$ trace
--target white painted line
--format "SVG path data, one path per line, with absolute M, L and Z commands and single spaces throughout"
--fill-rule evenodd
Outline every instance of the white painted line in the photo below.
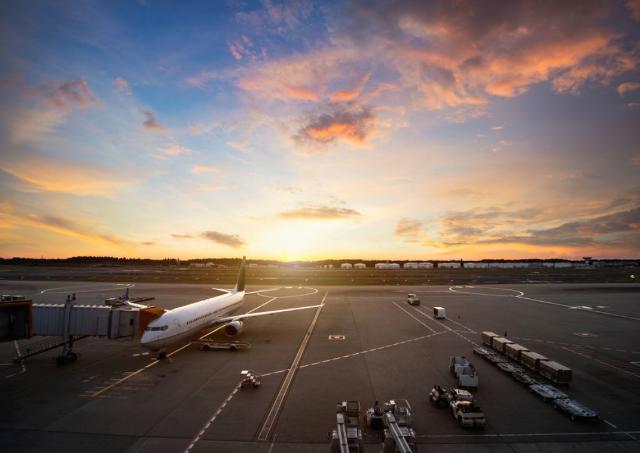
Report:
M 397 303 L 393 301 L 393 304 L 403 311 L 419 323 L 425 327 L 433 333 L 436 333 L 436 331 L 421 320 L 416 317 L 413 315 L 408 311 Z
M 443 334 L 448 333 L 446 330 L 413 338 L 365 350 L 358 351 L 354 353 L 348 354 L 314 362 L 304 364 L 299 366 L 299 368 L 303 368 L 325 364 L 335 361 L 349 358 L 394 347 L 422 340 Z M 260 374 L 260 377 L 264 377 L 287 372 L 289 369 L 279 370 Z
M 460 326 L 465 329 L 470 333 L 477 334 L 477 331 L 474 330 L 466 326 L 459 322 L 455 321 L 452 319 L 448 317 L 447 316 L 447 321 L 455 324 Z
M 447 330 L 452 333 L 453 333 L 461 338 L 465 341 L 476 347 L 480 346 L 479 345 L 473 341 L 468 339 L 458 332 L 437 319 L 433 319 L 429 314 L 425 313 L 421 310 L 416 307 L 411 307 L 413 308 L 424 316 L 439 324 Z
M 152 362 L 141 368 L 135 371 L 131 372 L 126 376 L 99 390 L 94 392 L 91 396 L 98 397 L 131 378 L 160 363 L 160 360 L 154 358 Z M 166 357 L 171 357 L 176 354 L 191 346 L 192 342 L 189 342 L 166 355 Z M 283 297 L 272 297 L 271 299 L 249 311 L 247 313 L 251 313 L 261 308 L 275 300 Z M 199 340 L 202 340 L 223 328 L 224 324 L 217 327 L 200 337 Z M 316 293 L 308 293 L 312 295 Z M 312 289 L 311 287 L 306 289 Z M 300 295 L 295 297 L 301 297 Z
M 193 438 L 191 442 L 184 451 L 184 453 L 188 453 L 195 445 L 201 438 L 221 412 L 224 408 L 231 400 L 241 387 L 241 383 L 238 383 L 236 386 L 223 402 L 212 416 L 202 428 L 197 435 Z
M 560 348 L 588 359 L 599 363 L 603 365 L 616 370 L 635 377 L 640 378 L 640 375 L 631 372 L 610 364 L 601 360 L 595 358 L 566 347 Z
M 619 428 L 618 427 L 612 423 L 607 420 L 603 420 L 604 422 L 605 423 L 615 429 Z
M 265 441 L 270 438 L 279 415 L 280 411 L 294 378 L 300 362 L 305 351 L 327 297 L 328 291 L 324 295 L 321 303 L 317 309 L 315 314 L 293 360 L 291 365 L 282 383 L 274 401 L 269 410 L 262 426 L 258 434 L 258 439 Z

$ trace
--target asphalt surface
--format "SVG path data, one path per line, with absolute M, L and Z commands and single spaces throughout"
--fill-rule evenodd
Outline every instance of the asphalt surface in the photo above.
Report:
M 251 343 L 249 351 L 203 351 L 178 344 L 169 359 L 158 362 L 135 341 L 115 341 L 89 338 L 76 343 L 75 350 L 80 356 L 76 363 L 62 367 L 55 366 L 56 350 L 31 358 L 22 366 L 9 364 L 15 352 L 15 343 L 0 343 L 0 440 L 1 450 L 14 452 L 101 451 L 160 452 L 324 452 L 329 451 L 328 433 L 335 427 L 335 407 L 341 400 L 359 400 L 363 411 L 374 402 L 406 397 L 411 404 L 420 452 L 640 451 L 640 286 L 626 284 L 525 284 L 463 287 L 436 286 L 290 287 L 248 296 L 241 311 L 275 309 L 315 304 L 327 297 L 311 330 L 316 309 L 251 319 L 237 340 Z M 495 331 L 573 369 L 574 378 L 566 393 L 600 413 L 600 422 L 574 422 L 471 351 L 485 329 Z M 467 355 L 475 364 L 481 380 L 476 396 L 488 420 L 484 431 L 460 429 L 448 410 L 435 408 L 426 399 L 432 384 L 454 385 L 447 368 L 450 355 Z M 112 283 L 1 281 L 0 292 L 31 296 L 35 302 L 62 303 L 68 293 L 76 292 L 78 303 L 100 304 L 106 297 L 119 295 L 123 288 Z M 137 283 L 131 290 L 131 296 L 156 296 L 155 304 L 169 309 L 213 295 L 210 285 Z M 285 394 L 268 440 L 259 441 L 259 434 L 278 394 Z M 240 372 L 246 368 L 263 375 L 260 389 L 239 389 Z M 366 429 L 365 452 L 380 451 L 379 434 Z M 448 319 L 440 322 L 429 316 L 432 305 L 446 307 Z M 417 293 L 423 301 L 421 307 L 411 307 L 405 302 L 407 292 Z M 289 366 L 302 353 L 300 363 L 287 386 L 283 389 Z M 18 343 L 23 352 L 35 340 Z M 308 343 L 302 341 L 310 331 Z

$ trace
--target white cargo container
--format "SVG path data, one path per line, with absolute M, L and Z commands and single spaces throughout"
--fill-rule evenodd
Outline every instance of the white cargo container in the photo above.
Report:
M 433 307 L 433 315 L 435 319 L 446 319 L 446 312 L 445 308 L 441 307 Z

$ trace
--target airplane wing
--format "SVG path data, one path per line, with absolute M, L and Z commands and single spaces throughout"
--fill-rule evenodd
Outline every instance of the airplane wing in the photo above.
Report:
M 286 309 L 258 312 L 237 315 L 220 318 L 216 319 L 216 322 L 226 322 L 237 321 L 242 320 L 248 318 L 278 314 L 283 313 L 321 307 L 325 304 L 319 304 L 321 305 L 306 306 Z
M 220 288 L 211 288 L 211 289 L 222 292 L 227 293 L 227 294 L 232 292 L 232 290 Z
M 245 295 L 260 293 L 272 291 L 276 291 L 282 288 L 280 287 L 277 288 L 267 289 L 245 292 Z

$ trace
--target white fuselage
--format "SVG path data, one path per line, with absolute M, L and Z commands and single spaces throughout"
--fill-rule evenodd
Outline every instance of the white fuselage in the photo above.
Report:
M 224 294 L 196 302 L 167 311 L 158 318 L 150 322 L 143 334 L 140 341 L 143 346 L 153 350 L 161 350 L 174 343 L 193 337 L 200 331 L 216 323 L 219 318 L 227 316 L 241 306 L 243 302 L 245 291 L 240 291 Z

